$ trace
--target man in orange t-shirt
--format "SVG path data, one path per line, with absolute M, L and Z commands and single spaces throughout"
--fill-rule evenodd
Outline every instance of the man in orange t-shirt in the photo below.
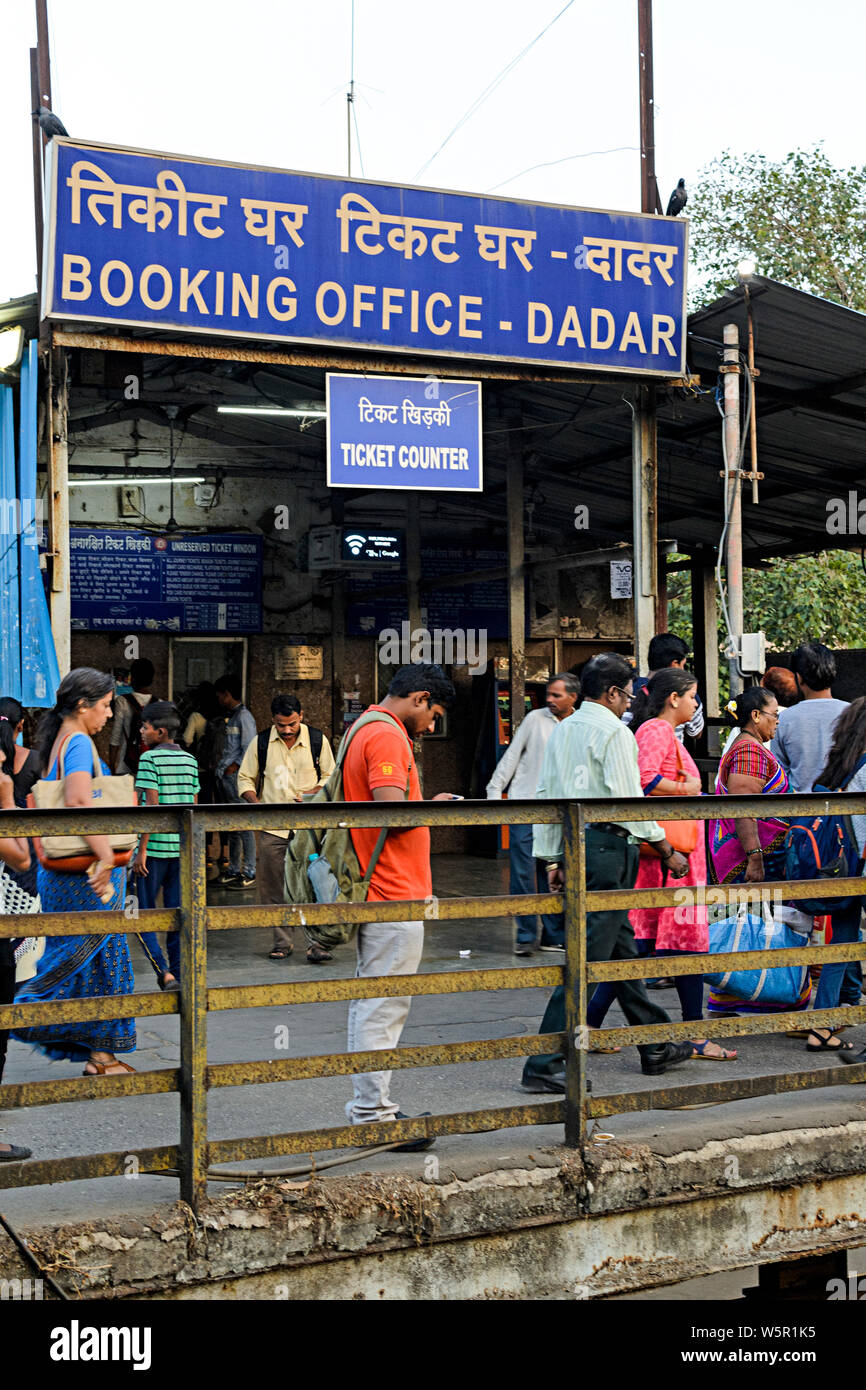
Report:
M 454 687 L 439 666 L 419 664 L 402 667 L 390 683 L 386 697 L 371 709 L 391 715 L 391 719 L 364 726 L 350 742 L 343 765 L 343 790 L 345 801 L 419 801 L 423 799 L 411 741 L 432 730 L 435 722 L 454 702 Z M 390 829 L 371 879 L 367 901 L 423 900 L 432 894 L 429 827 Z M 423 921 L 387 921 L 361 923 L 357 935 L 357 977 L 415 973 L 422 957 Z M 349 1011 L 348 1050 L 355 1051 L 397 1048 L 409 1010 L 410 997 L 352 1000 Z M 389 1097 L 390 1070 L 354 1076 L 354 1099 L 345 1107 L 351 1123 L 405 1118 Z M 378 828 L 351 829 L 354 846 L 364 873 L 379 835 Z M 399 1147 L 403 1152 L 429 1147 L 433 1140 L 423 1139 Z M 451 800 L 454 794 L 442 792 L 433 800 Z

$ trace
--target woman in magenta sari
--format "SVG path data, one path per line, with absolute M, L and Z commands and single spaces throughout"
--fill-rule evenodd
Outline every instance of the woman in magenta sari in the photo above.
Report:
M 677 667 L 662 669 L 651 678 L 644 693 L 635 702 L 632 727 L 636 737 L 640 777 L 645 796 L 700 797 L 702 789 L 697 767 L 675 730 L 692 719 L 697 708 L 697 687 L 694 675 Z M 639 955 L 659 957 L 709 951 L 708 918 L 703 894 L 685 892 L 685 900 L 673 907 L 632 909 L 629 914 Z M 683 1021 L 699 1022 L 703 1017 L 703 978 L 702 974 L 675 977 Z M 705 888 L 707 879 L 704 827 L 700 822 L 696 846 L 688 856 L 688 872 L 677 880 L 677 889 Z M 644 889 L 664 887 L 669 882 L 664 862 L 653 854 L 641 858 L 635 888 Z M 603 984 L 597 988 L 589 1004 L 587 1020 L 590 1027 L 598 1029 L 614 998 L 613 987 Z M 737 1053 L 701 1036 L 692 1040 L 693 1057 L 716 1061 L 736 1061 Z
M 782 794 L 789 790 L 788 779 L 784 769 L 766 745 L 775 733 L 779 715 L 778 701 L 769 689 L 757 685 L 747 690 L 727 706 L 728 712 L 742 731 L 720 761 L 715 787 L 716 795 Z M 788 827 L 785 821 L 770 816 L 710 820 L 710 854 L 712 879 L 717 884 L 752 883 L 784 877 L 784 839 Z

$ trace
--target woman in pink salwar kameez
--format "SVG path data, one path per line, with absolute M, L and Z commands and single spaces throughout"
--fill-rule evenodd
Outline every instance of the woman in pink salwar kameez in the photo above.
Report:
M 637 700 L 631 727 L 635 733 L 641 782 L 645 796 L 699 796 L 702 790 L 697 766 L 675 732 L 695 715 L 697 687 L 693 674 L 676 667 L 656 672 L 647 685 L 645 695 Z M 629 914 L 639 954 L 656 957 L 709 951 L 706 894 L 696 891 L 682 895 L 686 900 L 673 907 L 632 909 Z M 684 1022 L 703 1018 L 703 977 L 699 974 L 674 978 Z M 688 855 L 688 873 L 676 881 L 677 890 L 706 889 L 707 865 L 703 823 L 699 822 L 696 848 Z M 641 857 L 635 889 L 647 889 L 666 886 L 669 881 L 663 861 L 652 853 Z M 588 1007 L 588 1026 L 598 1029 L 614 997 L 604 984 L 597 988 Z M 712 1060 L 735 1060 L 738 1054 L 702 1037 L 693 1040 L 694 1056 Z

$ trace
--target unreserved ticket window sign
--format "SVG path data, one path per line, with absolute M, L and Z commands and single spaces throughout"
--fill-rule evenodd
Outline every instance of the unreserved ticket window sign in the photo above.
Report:
M 329 373 L 327 377 L 327 483 L 329 487 L 478 492 L 482 491 L 481 383 L 472 381 Z

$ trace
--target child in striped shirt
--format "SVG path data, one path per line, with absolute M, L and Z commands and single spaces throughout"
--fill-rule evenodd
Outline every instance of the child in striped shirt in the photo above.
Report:
M 176 707 L 168 702 L 151 702 L 142 716 L 141 734 L 147 750 L 141 755 L 135 781 L 143 806 L 188 805 L 197 803 L 199 788 L 198 766 L 195 758 L 175 742 L 181 721 Z M 178 908 L 180 904 L 180 838 L 177 832 L 148 832 L 141 835 L 132 866 L 136 881 L 139 905 L 143 909 L 155 908 L 161 888 L 164 908 Z M 180 940 L 178 931 L 168 933 L 166 939 L 168 958 L 167 962 L 154 932 L 141 932 L 138 937 L 155 972 L 160 989 L 174 991 L 180 989 Z

